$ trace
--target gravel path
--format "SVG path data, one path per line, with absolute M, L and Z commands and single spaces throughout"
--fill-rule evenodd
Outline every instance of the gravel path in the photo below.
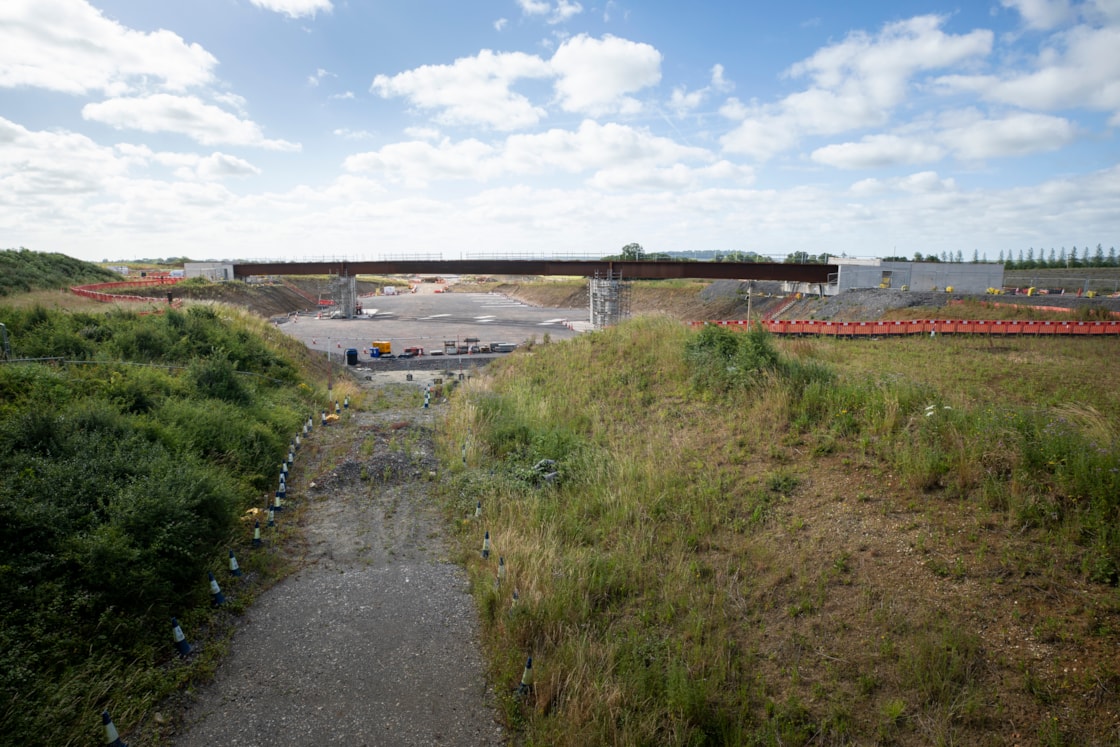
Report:
M 477 615 L 463 570 L 446 559 L 439 519 L 427 489 L 437 468 L 431 441 L 432 411 L 411 407 L 347 414 L 348 422 L 314 432 L 323 453 L 345 453 L 314 475 L 295 474 L 295 493 L 309 504 L 303 514 L 306 552 L 298 572 L 264 594 L 244 617 L 213 683 L 197 692 L 177 747 L 224 745 L 502 745 L 508 740 L 497 723 L 477 639 Z

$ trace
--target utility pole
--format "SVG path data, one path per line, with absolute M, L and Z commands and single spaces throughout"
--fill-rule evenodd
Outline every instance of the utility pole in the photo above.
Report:
M 748 330 L 751 325 L 752 297 L 753 299 L 753 281 L 748 281 L 747 286 L 748 305 L 747 314 Z

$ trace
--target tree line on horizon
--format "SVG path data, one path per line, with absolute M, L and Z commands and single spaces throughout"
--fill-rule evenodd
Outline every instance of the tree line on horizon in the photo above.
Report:
M 1087 246 L 1081 249 L 1075 246 L 1067 251 L 1065 247 L 1047 250 L 1030 248 L 1015 253 L 1000 251 L 997 262 L 1008 270 L 1051 269 L 1118 268 L 1120 263 L 1115 246 L 1106 251 L 1099 242 L 1094 249 Z M 639 243 L 631 243 L 624 246 L 617 255 L 604 256 L 604 260 L 635 261 L 703 261 L 747 263 L 774 263 L 776 258 L 750 251 L 728 251 L 646 252 Z M 911 256 L 885 256 L 882 261 L 888 262 L 965 263 L 964 252 L 958 250 L 954 252 L 928 253 L 916 252 Z M 818 254 L 799 251 L 787 254 L 781 262 L 787 264 L 828 264 L 832 256 L 848 257 L 846 253 L 837 255 L 826 252 Z M 970 264 L 993 263 L 977 250 L 973 250 Z

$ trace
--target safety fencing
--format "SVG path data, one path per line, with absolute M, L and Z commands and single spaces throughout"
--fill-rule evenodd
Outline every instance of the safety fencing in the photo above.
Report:
M 111 292 L 116 289 L 157 286 L 170 286 L 181 282 L 185 278 L 173 277 L 161 277 L 152 279 L 110 282 L 71 287 L 70 291 L 74 294 L 101 302 L 118 303 L 148 303 L 159 302 L 159 299 L 148 296 L 143 296 L 127 294 L 119 294 Z M 176 308 L 182 304 L 182 299 L 176 299 L 170 304 Z
M 1010 308 L 1022 310 L 1028 310 L 1069 314 L 1074 313 L 1077 309 L 1069 307 L 1028 304 L 1009 303 L 990 301 L 984 301 L 983 305 L 994 308 Z M 1109 311 L 1108 315 L 1116 319 L 1120 319 L 1120 312 L 1116 311 Z M 951 300 L 949 303 L 954 305 L 963 304 L 964 300 Z
M 747 329 L 751 324 L 759 324 L 775 335 L 806 335 L 836 337 L 869 337 L 952 334 L 1006 336 L 1047 336 L 1068 335 L 1087 336 L 1120 335 L 1120 321 L 1019 321 L 997 320 L 930 320 L 847 322 L 804 320 L 764 320 L 749 321 L 743 320 L 728 320 L 692 322 L 690 326 L 699 327 L 710 324 L 731 328 Z

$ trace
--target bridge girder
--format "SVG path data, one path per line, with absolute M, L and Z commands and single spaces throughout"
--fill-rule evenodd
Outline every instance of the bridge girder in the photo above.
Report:
M 768 263 L 578 260 L 415 260 L 233 263 L 234 278 L 268 275 L 387 275 L 410 274 L 449 275 L 529 275 L 586 277 L 620 275 L 625 279 L 662 279 L 685 278 L 787 281 L 811 283 L 826 283 L 838 270 L 837 265 Z

